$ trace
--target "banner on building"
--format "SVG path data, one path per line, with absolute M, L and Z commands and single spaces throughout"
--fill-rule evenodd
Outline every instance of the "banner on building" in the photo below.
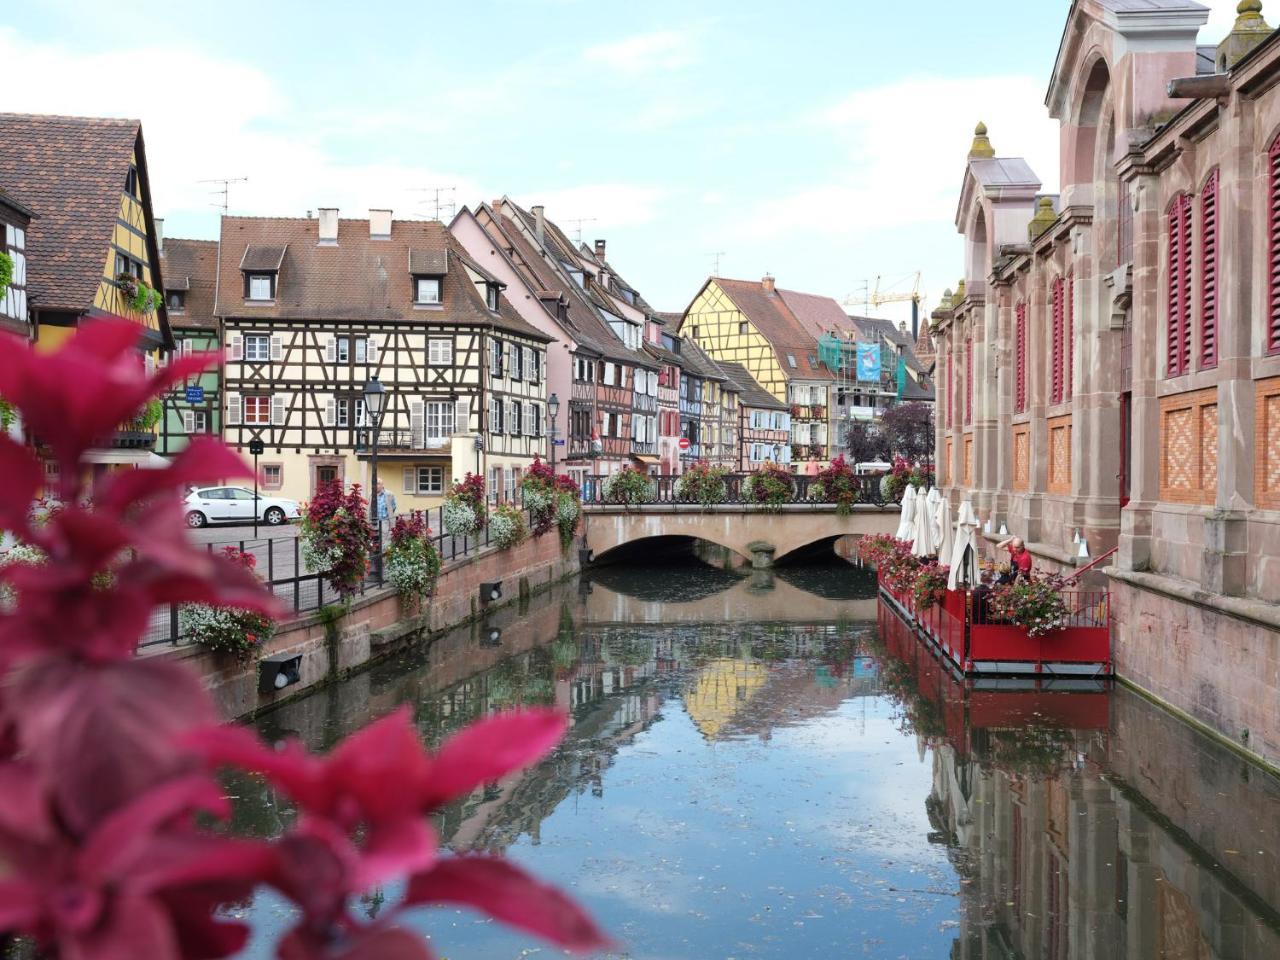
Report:
M 872 382 L 879 383 L 881 379 L 881 357 L 880 344 L 876 343 L 869 344 L 859 343 L 856 345 L 857 359 L 857 378 L 859 382 Z

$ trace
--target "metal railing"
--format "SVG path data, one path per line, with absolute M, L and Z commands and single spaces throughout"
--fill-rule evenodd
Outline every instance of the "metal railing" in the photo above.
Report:
M 677 475 L 650 476 L 650 496 L 645 505 L 667 505 L 688 504 L 693 502 L 680 497 L 677 486 L 680 479 Z M 744 483 L 752 474 L 732 473 L 725 476 L 726 495 L 720 503 L 731 505 L 758 505 L 758 503 L 744 492 Z M 896 502 L 882 495 L 879 476 L 856 477 L 859 484 L 859 504 L 886 506 Z M 604 483 L 608 475 L 590 475 L 582 486 L 583 507 L 602 506 L 616 506 L 605 497 Z M 818 504 L 826 502 L 816 498 L 812 488 L 817 478 L 805 475 L 792 475 L 793 493 L 787 504 Z
M 255 556 L 257 573 L 265 585 L 294 616 L 317 611 L 342 599 L 321 573 L 306 569 L 299 535 L 275 538 L 245 538 L 213 542 L 204 545 L 209 553 L 217 553 L 229 546 Z M 454 536 L 445 532 L 442 506 L 423 511 L 431 533 L 428 539 L 440 553 L 443 570 L 456 563 L 493 547 L 488 526 L 475 536 Z M 153 611 L 151 621 L 139 646 L 146 648 L 164 644 L 175 645 L 183 639 L 178 605 L 168 604 Z M 361 596 L 385 585 L 382 563 L 373 562 L 370 573 L 359 586 L 356 595 Z M 393 521 L 384 521 L 379 543 L 384 543 L 389 536 Z

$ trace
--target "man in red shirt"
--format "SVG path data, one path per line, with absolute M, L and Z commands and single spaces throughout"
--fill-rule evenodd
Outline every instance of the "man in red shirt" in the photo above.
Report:
M 1024 541 L 1017 536 L 1006 539 L 997 545 L 997 549 L 1006 549 L 1010 555 L 1010 562 L 1013 573 L 1017 576 L 1026 579 L 1030 578 L 1032 567 L 1032 555 L 1026 548 Z

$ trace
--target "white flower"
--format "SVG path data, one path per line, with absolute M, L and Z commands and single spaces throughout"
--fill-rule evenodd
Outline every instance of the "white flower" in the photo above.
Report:
M 342 560 L 342 550 L 335 545 L 327 547 L 313 538 L 304 535 L 302 542 L 301 554 L 305 567 L 312 572 L 322 574 L 334 568 Z
M 524 505 L 532 514 L 542 514 L 551 508 L 553 499 L 553 492 L 545 487 L 532 485 L 524 487 L 523 498 Z
M 475 533 L 479 528 L 479 520 L 476 510 L 469 502 L 450 496 L 443 505 L 443 521 L 446 532 L 453 536 L 467 536 Z

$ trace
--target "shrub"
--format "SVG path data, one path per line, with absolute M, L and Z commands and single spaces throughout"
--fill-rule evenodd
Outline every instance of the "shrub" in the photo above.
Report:
M 273 954 L 299 960 L 430 957 L 410 910 L 442 903 L 466 904 L 582 955 L 610 944 L 574 901 L 499 857 L 441 853 L 433 819 L 444 807 L 543 758 L 559 741 L 567 724 L 563 713 L 537 708 L 486 718 L 429 751 L 405 706 L 340 741 L 327 755 L 313 754 L 296 742 L 268 743 L 249 727 L 219 725 L 219 711 L 199 677 L 181 662 L 135 654 L 154 610 L 179 602 L 271 616 L 280 606 L 244 565 L 206 552 L 187 538 L 177 491 L 185 484 L 249 476 L 245 463 L 215 438 L 196 438 L 163 469 L 122 471 L 101 479 L 86 502 L 84 456 L 90 448 L 153 397 L 202 372 L 209 357 L 183 357 L 148 378 L 137 361 L 138 326 L 130 321 L 104 320 L 81 328 L 53 352 L 39 354 L 17 341 L 5 344 L 0 387 L 59 462 L 58 496 L 65 505 L 39 527 L 29 520 L 31 502 L 42 481 L 42 465 L 29 448 L 0 439 L 0 528 L 47 555 L 49 570 L 18 562 L 0 566 L 0 580 L 15 588 L 17 610 L 0 620 L 0 856 L 0 943 L 45 958 L 223 958 L 240 953 L 251 933 L 233 910 L 265 885 L 289 903 Z M 274 841 L 229 834 L 230 801 L 217 775 L 225 767 L 263 776 L 298 814 L 285 818 Z M 375 919 L 349 909 L 362 895 L 387 885 L 403 893 Z
M 1068 614 L 1061 592 L 1065 584 L 1061 577 L 1047 576 L 1030 580 L 1018 580 L 1012 583 L 993 587 L 988 599 L 988 612 L 993 619 L 1019 625 L 1025 628 L 1030 636 L 1039 637 L 1066 626 Z
M 654 498 L 653 486 L 647 474 L 641 470 L 624 466 L 621 470 L 606 477 L 602 485 L 602 491 L 606 502 L 628 505 L 652 502 Z
M 487 506 L 485 500 L 485 485 L 483 476 L 467 473 L 463 481 L 453 484 L 447 493 L 442 511 L 444 524 L 446 532 L 453 536 L 471 536 L 484 529 L 487 519 Z
M 523 511 L 512 504 L 502 503 L 495 508 L 489 520 L 490 540 L 501 549 L 507 549 L 518 545 L 528 538 L 529 533 Z
M 861 537 L 857 544 L 857 553 L 860 560 L 875 567 L 885 558 L 899 551 L 909 551 L 909 545 L 887 533 Z
M 782 505 L 794 500 L 795 482 L 791 473 L 780 465 L 766 463 L 747 477 L 743 484 L 743 495 L 745 500 L 769 510 L 778 510 Z
M 721 467 L 712 466 L 705 461 L 699 461 L 687 469 L 679 478 L 676 485 L 676 494 L 682 501 L 699 503 L 705 506 L 722 503 L 727 497 L 727 486 L 724 478 L 728 471 Z
M 832 461 L 830 465 L 819 472 L 810 487 L 811 497 L 820 502 L 837 504 L 837 514 L 844 516 L 851 513 L 853 505 L 857 503 L 860 495 L 860 487 L 859 480 L 842 455 Z
M 441 556 L 429 538 L 431 532 L 421 511 L 414 510 L 407 516 L 397 517 L 391 531 L 390 543 L 386 551 L 384 568 L 387 578 L 400 596 L 418 605 L 433 592 L 441 567 Z
M 233 607 L 204 604 L 190 604 L 179 607 L 179 629 L 190 641 L 213 651 L 231 654 L 242 660 L 247 659 L 269 641 L 274 632 L 274 621 L 259 613 L 240 610 Z M 233 546 L 223 548 L 223 557 L 256 577 L 256 557 Z
M 358 591 L 369 570 L 374 528 L 368 517 L 367 503 L 361 495 L 359 485 L 352 485 L 349 492 L 344 494 L 341 482 L 335 481 L 321 486 L 303 514 L 300 535 L 303 545 L 303 556 L 308 566 L 323 577 L 344 600 L 352 596 Z

